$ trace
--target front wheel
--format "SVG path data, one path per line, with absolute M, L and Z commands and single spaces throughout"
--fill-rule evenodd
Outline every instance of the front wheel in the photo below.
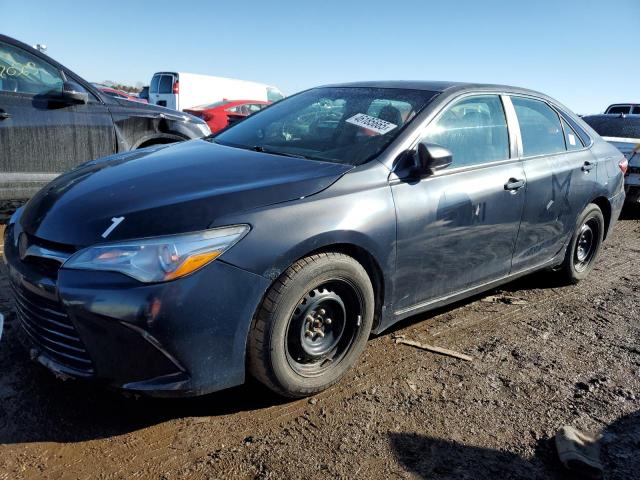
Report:
M 564 261 L 559 271 L 565 281 L 569 283 L 576 283 L 585 278 L 593 268 L 594 264 L 599 252 L 603 241 L 605 224 L 603 215 L 599 207 L 594 204 L 589 204 L 580 216 L 565 255 Z
M 374 295 L 371 282 L 364 268 L 352 257 L 337 252 L 329 252 L 312 255 L 297 261 L 270 288 L 257 314 L 248 338 L 248 368 L 251 375 L 277 393 L 290 397 L 303 397 L 322 391 L 339 381 L 346 372 L 355 362 L 365 347 L 372 327 L 374 308 Z

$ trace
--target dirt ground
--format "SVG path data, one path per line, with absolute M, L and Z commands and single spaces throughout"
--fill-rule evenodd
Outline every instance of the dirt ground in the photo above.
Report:
M 339 385 L 313 398 L 297 401 L 281 401 L 254 383 L 201 398 L 182 400 L 133 399 L 75 381 L 62 382 L 31 361 L 18 340 L 19 330 L 9 295 L 4 269 L 0 271 L 0 310 L 8 315 L 5 333 L 0 344 L 0 479 L 31 478 L 296 478 L 553 479 L 568 478 L 556 458 L 552 437 L 563 424 L 603 435 L 603 457 L 607 479 L 640 479 L 640 209 L 626 210 L 590 278 L 577 286 L 556 286 L 549 274 L 535 274 L 487 295 L 509 295 L 523 301 L 494 303 L 480 297 L 404 322 L 391 331 L 371 339 L 362 361 Z M 471 363 L 394 343 L 397 334 L 472 355 Z

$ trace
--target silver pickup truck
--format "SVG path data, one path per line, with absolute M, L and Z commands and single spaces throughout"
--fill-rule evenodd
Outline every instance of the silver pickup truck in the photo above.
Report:
M 640 105 L 632 107 L 639 108 L 638 114 L 619 112 L 609 113 L 602 115 L 593 115 L 581 117 L 588 124 L 607 141 L 619 149 L 625 156 L 628 160 L 629 164 L 625 179 L 625 188 L 627 196 L 627 202 L 640 203 Z M 617 105 L 612 105 L 608 110 Z

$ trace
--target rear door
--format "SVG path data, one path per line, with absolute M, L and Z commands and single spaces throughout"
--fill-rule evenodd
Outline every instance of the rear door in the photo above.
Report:
M 154 75 L 151 82 L 149 92 L 150 103 L 176 110 L 179 110 L 179 102 L 177 90 L 179 87 L 174 88 L 174 85 L 178 85 L 178 73 L 159 72 Z
M 513 260 L 513 270 L 518 271 L 542 265 L 563 252 L 567 240 L 574 230 L 577 217 L 592 198 L 596 183 L 597 163 L 581 137 L 564 117 L 550 105 L 541 99 L 521 96 L 511 96 L 519 126 L 521 151 L 526 179 L 526 202 Z
M 435 300 L 508 275 L 524 203 L 524 172 L 517 154 L 515 142 L 509 135 L 503 104 L 499 95 L 483 94 L 464 98 L 447 107 L 426 129 L 421 141 L 442 145 L 453 152 L 453 163 L 446 169 L 418 180 L 411 177 L 390 179 L 397 212 L 397 283 L 395 300 L 396 314 L 403 314 Z
M 68 76 L 55 65 L 34 53 L 12 43 L 0 41 L 0 198 L 28 198 L 38 188 L 56 175 L 85 161 L 115 153 L 115 131 L 109 111 L 99 98 L 89 92 L 89 103 L 80 105 L 66 103 L 61 100 L 62 85 Z

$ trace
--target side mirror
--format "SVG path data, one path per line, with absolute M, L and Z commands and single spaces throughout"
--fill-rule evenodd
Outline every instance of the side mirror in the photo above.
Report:
M 87 104 L 89 99 L 88 94 L 84 88 L 78 84 L 74 82 L 67 81 L 63 83 L 62 94 L 62 98 L 66 101 L 71 104 Z
M 437 171 L 447 167 L 453 162 L 453 155 L 451 151 L 440 145 L 420 142 L 418 145 L 418 149 L 416 157 L 417 170 L 421 173 L 425 173 L 431 175 Z

